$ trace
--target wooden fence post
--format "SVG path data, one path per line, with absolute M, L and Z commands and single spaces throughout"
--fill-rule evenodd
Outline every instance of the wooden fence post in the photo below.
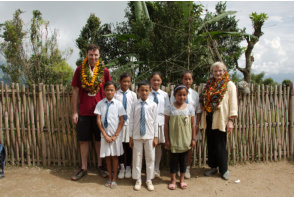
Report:
M 42 159 L 42 165 L 45 166 L 46 166 L 46 155 L 47 157 L 46 150 L 46 144 L 44 132 L 44 114 L 43 97 L 43 85 L 41 82 L 39 85 L 38 97 L 38 101 L 39 105 L 38 104 L 39 109 L 39 113 L 40 129 L 41 141 Z
M 290 147 L 290 158 L 294 159 L 294 154 L 293 149 L 294 149 L 293 145 L 294 141 L 294 97 L 293 86 L 293 82 L 291 82 L 290 85 L 290 91 L 289 108 L 289 137 L 290 143 L 289 141 Z

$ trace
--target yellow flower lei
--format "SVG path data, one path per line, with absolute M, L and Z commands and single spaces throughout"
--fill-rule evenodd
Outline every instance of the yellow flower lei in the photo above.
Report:
M 87 56 L 83 61 L 81 68 L 81 83 L 83 88 L 91 94 L 96 94 L 99 90 L 102 85 L 104 76 L 104 69 L 105 67 L 101 61 L 101 64 L 99 60 L 98 60 L 93 71 L 93 76 L 91 76 L 89 67 L 85 66 L 88 60 Z

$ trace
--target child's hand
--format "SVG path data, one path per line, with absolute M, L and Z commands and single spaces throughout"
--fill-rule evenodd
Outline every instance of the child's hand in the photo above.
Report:
M 106 135 L 105 137 L 104 135 L 106 142 L 111 143 L 112 142 L 112 138 L 110 136 Z
M 166 140 L 165 144 L 165 148 L 169 150 L 170 150 L 171 146 L 170 145 L 170 141 L 168 140 Z
M 194 148 L 196 147 L 196 142 L 197 141 L 193 140 L 191 142 L 191 147 Z
M 117 138 L 117 136 L 115 135 L 111 137 L 112 141 L 115 141 Z
M 156 136 L 153 141 L 153 145 L 155 148 L 158 144 L 158 138 Z
M 129 143 L 130 148 L 133 148 L 133 140 L 134 139 L 130 138 Z

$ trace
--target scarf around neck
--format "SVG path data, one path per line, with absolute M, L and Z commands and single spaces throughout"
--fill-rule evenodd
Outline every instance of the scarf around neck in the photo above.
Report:
M 223 98 L 225 93 L 227 90 L 227 84 L 230 80 L 230 76 L 229 76 L 228 72 L 225 72 L 221 79 L 217 80 L 214 78 L 213 77 L 209 79 L 201 94 L 200 95 L 200 101 L 203 111 L 209 112 L 213 112 L 217 110 L 219 105 Z

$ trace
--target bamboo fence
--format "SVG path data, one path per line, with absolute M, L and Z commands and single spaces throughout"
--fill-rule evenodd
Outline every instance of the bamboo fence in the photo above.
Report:
M 71 119 L 72 110 L 71 103 L 71 88 L 60 85 L 45 85 L 41 84 L 32 86 L 29 90 L 23 84 L 20 88 L 18 84 L 13 84 L 9 87 L 1 81 L 0 88 L 0 143 L 3 144 L 7 151 L 7 161 L 12 165 L 22 166 L 26 165 L 31 166 L 71 166 L 75 167 L 80 165 L 80 153 L 78 144 L 76 137 L 75 125 L 72 124 Z M 238 94 L 238 118 L 235 122 L 234 131 L 228 135 L 227 147 L 230 164 L 234 164 L 249 161 L 275 161 L 285 159 L 293 159 L 294 125 L 294 105 L 293 82 L 290 87 L 276 86 L 250 85 L 251 93 L 247 95 Z M 202 139 L 198 141 L 196 147 L 193 151 L 192 166 L 202 166 L 206 165 L 207 155 L 205 132 L 201 130 Z M 90 148 L 88 167 L 96 166 L 97 159 L 94 148 Z M 164 153 L 162 165 L 168 166 L 168 154 Z M 161 88 L 170 94 L 173 85 Z M 201 92 L 203 85 L 193 87 L 197 92 Z M 136 88 L 132 86 L 133 91 Z

